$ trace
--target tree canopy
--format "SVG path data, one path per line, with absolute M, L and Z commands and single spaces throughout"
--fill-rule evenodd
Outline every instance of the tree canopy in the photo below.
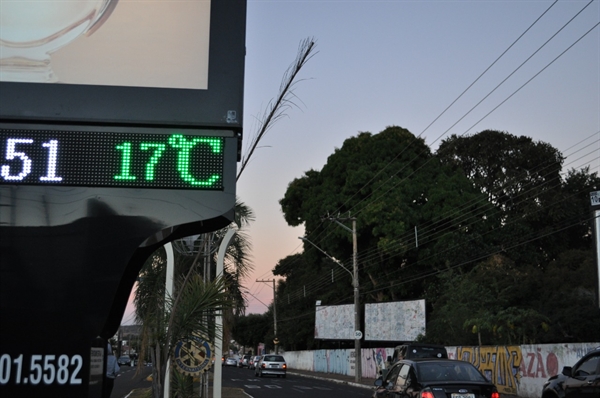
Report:
M 377 134 L 363 132 L 346 140 L 328 159 L 322 170 L 310 170 L 291 182 L 280 203 L 285 219 L 290 226 L 305 225 L 306 239 L 303 253 L 282 259 L 272 272 L 284 278 L 277 291 L 278 311 L 281 324 L 290 323 L 292 328 L 279 327 L 280 333 L 288 333 L 282 344 L 299 349 L 317 345 L 313 338 L 315 300 L 331 305 L 352 303 L 351 276 L 317 247 L 352 270 L 352 234 L 338 224 L 356 220 L 361 301 L 365 303 L 426 299 L 428 312 L 427 341 L 449 344 L 485 344 L 584 341 L 590 338 L 589 330 L 600 330 L 600 318 L 591 285 L 575 276 L 593 273 L 589 192 L 599 189 L 600 179 L 588 169 L 562 171 L 562 153 L 550 145 L 504 132 L 487 130 L 471 136 L 450 136 L 434 154 L 421 138 L 400 127 L 389 127 Z M 588 311 L 587 321 L 575 325 L 573 314 L 583 314 L 579 311 Z M 577 311 L 569 313 L 571 306 L 577 306 Z

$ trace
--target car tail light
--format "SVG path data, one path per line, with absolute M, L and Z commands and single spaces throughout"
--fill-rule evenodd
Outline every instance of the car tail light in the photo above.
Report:
M 421 398 L 434 398 L 434 396 L 432 392 L 430 391 L 422 391 L 420 397 Z
M 288 368 L 287 367 L 286 364 L 283 364 L 282 367 L 284 369 Z
M 263 369 L 267 367 L 266 366 L 264 363 L 261 365 L 261 369 L 262 367 Z
M 491 398 L 500 398 L 500 394 L 497 392 L 493 392 L 491 396 Z

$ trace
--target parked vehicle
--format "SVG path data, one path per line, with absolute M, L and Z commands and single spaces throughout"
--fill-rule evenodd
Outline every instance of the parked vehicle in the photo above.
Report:
M 118 358 L 117 362 L 119 365 L 120 366 L 132 366 L 132 362 L 130 357 L 127 355 L 123 355 Z
M 428 398 L 441 397 L 464 398 L 501 398 L 495 385 L 486 379 L 478 369 L 468 362 L 446 359 L 414 358 L 416 359 L 404 359 L 399 361 L 391 367 L 385 377 L 379 377 L 375 382 L 376 389 L 373 395 L 374 398 L 392 397 L 400 396 L 410 398 Z
M 448 358 L 447 349 L 442 345 L 420 343 L 407 343 L 395 347 L 394 354 L 390 360 L 388 357 L 388 361 L 392 364 L 402 359 L 423 358 Z
M 262 356 L 255 356 L 251 358 L 249 365 L 249 369 L 250 369 L 254 370 L 256 367 L 256 365 L 259 361 L 261 357 Z
M 238 366 L 239 358 L 240 357 L 234 356 L 230 356 L 226 358 L 224 363 L 226 367 L 227 366 Z
M 248 354 L 241 356 L 238 367 L 249 367 L 249 362 L 252 357 L 252 356 Z
M 399 345 L 395 347 L 393 356 L 388 356 L 386 369 L 379 372 L 381 376 L 385 377 L 391 366 L 400 360 L 404 359 L 421 358 L 448 358 L 447 349 L 442 345 L 419 343 L 404 343 L 406 344 Z
M 573 366 L 566 366 L 562 368 L 562 373 L 551 377 L 544 383 L 542 391 L 542 398 L 593 398 L 600 397 L 600 346 L 585 355 Z
M 279 355 L 272 355 L 268 354 L 263 356 L 262 356 L 255 368 L 255 376 L 262 377 L 265 375 L 274 375 L 285 378 L 286 376 L 287 365 L 283 356 Z

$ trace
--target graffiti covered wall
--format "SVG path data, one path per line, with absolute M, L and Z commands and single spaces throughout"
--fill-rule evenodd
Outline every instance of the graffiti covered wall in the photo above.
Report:
M 593 343 L 531 345 L 510 346 L 456 347 L 446 347 L 449 358 L 467 361 L 474 365 L 490 380 L 494 382 L 502 395 L 517 395 L 522 398 L 540 398 L 543 384 L 548 378 L 561 372 L 564 366 L 572 366 L 585 354 L 595 348 L 600 346 L 600 342 Z M 343 350 L 325 350 L 288 352 L 284 353 L 290 372 L 294 369 L 301 369 L 324 373 L 333 373 L 354 376 L 354 350 L 350 349 Z M 361 349 L 362 371 L 362 377 L 374 379 L 378 377 L 380 371 L 387 366 L 386 359 L 393 354 L 393 348 L 387 347 L 380 348 L 365 348 Z

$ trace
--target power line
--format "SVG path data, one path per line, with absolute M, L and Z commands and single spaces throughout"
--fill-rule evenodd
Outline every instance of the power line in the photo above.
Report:
M 474 126 L 480 122 L 486 117 L 494 111 L 500 106 L 504 103 L 514 95 L 532 80 L 536 77 L 548 67 L 555 61 L 559 58 L 565 53 L 579 41 L 589 33 L 595 28 L 596 28 L 598 24 L 596 24 L 587 32 L 582 36 L 574 43 L 564 51 L 551 62 L 548 64 L 541 70 L 524 84 L 512 94 L 497 106 L 483 118 L 481 119 L 474 125 L 470 128 L 465 133 L 472 129 Z M 553 6 L 556 2 L 554 2 L 537 20 L 521 35 L 517 41 L 524 35 L 527 31 L 528 30 Z M 555 35 L 562 30 L 564 27 L 565 26 L 576 17 L 574 17 L 566 24 L 556 33 L 552 37 L 557 36 Z M 486 70 L 483 74 L 479 77 L 469 86 L 465 92 L 486 72 L 487 72 L 487 68 Z M 446 110 L 464 94 L 464 91 L 447 109 L 442 112 L 442 114 L 446 112 Z M 591 1 L 576 15 L 576 16 L 580 14 L 585 8 L 591 4 Z M 359 202 L 360 203 L 368 199 L 367 197 Z M 534 52 L 534 54 L 530 56 L 527 60 L 528 60 L 536 54 Z M 516 72 L 516 70 L 512 72 L 509 76 L 509 77 Z M 430 125 L 434 123 L 441 115 L 430 124 Z M 493 65 L 497 60 L 488 68 L 488 69 L 492 67 Z M 553 38 L 551 38 L 545 43 L 544 44 L 542 47 L 550 40 Z M 483 99 L 487 98 L 491 93 L 490 93 Z M 512 44 L 505 52 L 512 47 Z M 509 78 L 507 77 L 503 82 L 507 80 Z M 369 183 L 375 178 L 374 176 Z M 537 50 L 536 53 L 542 48 L 540 47 L 541 48 Z M 523 62 L 519 68 L 524 64 Z M 387 165 L 389 166 L 392 162 L 391 162 Z M 427 129 L 431 126 L 429 126 L 425 129 Z M 380 172 L 381 172 L 384 170 L 382 169 Z M 503 54 L 501 56 L 505 54 L 503 52 Z M 483 100 L 479 102 L 481 103 Z M 461 119 L 459 121 L 463 119 L 461 117 Z M 387 167 L 386 165 L 384 168 Z M 351 198 L 347 199 L 350 200 Z M 499 56 L 498 60 L 500 58 Z M 446 133 L 448 131 L 447 129 Z M 389 192 L 389 191 L 390 190 L 386 191 Z M 358 190 L 357 193 L 359 192 Z M 379 198 L 374 198 L 377 199 Z M 527 62 L 526 60 L 525 62 Z M 474 109 L 473 107 L 472 109 Z M 516 41 L 515 42 L 516 44 Z M 514 46 L 514 43 L 513 44 Z M 518 68 L 517 69 L 518 71 Z M 464 116 L 463 117 L 464 119 Z M 396 185 L 397 187 L 397 184 Z M 371 202 L 372 204 L 372 201 Z

